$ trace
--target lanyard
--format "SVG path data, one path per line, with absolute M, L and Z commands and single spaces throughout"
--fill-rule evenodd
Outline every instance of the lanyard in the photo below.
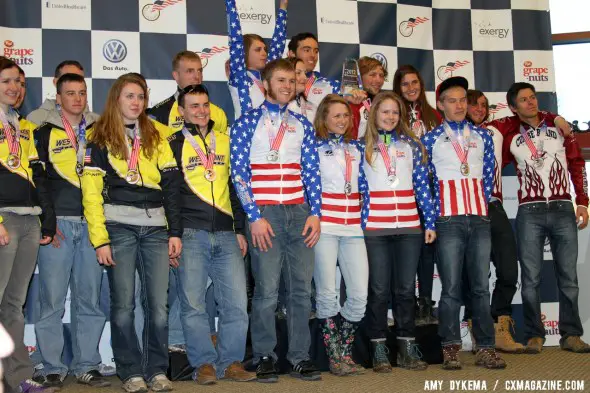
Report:
M 86 146 L 86 121 L 83 115 L 79 124 L 78 129 L 79 129 L 77 138 L 73 128 L 69 122 L 63 114 L 59 105 L 55 107 L 58 111 L 62 120 L 63 125 L 69 140 L 70 140 L 72 146 L 76 152 L 77 160 L 77 167 L 83 166 L 84 153 Z
M 289 114 L 288 108 L 282 117 L 281 123 L 277 133 L 274 133 L 272 123 L 270 118 L 270 114 L 267 108 L 263 108 L 264 112 L 265 120 L 264 118 L 265 125 L 267 129 L 269 139 L 269 143 L 271 151 L 278 152 L 280 148 L 285 133 L 287 129 Z
M 367 112 L 370 112 L 371 106 L 371 100 L 372 99 L 368 98 L 364 100 L 363 100 L 362 104 L 365 108 Z
M 133 145 L 131 155 L 128 161 L 128 170 L 131 172 L 136 172 L 138 163 L 141 140 L 140 132 L 137 123 L 134 129 L 134 134 Z
M 6 137 L 9 148 L 10 155 L 14 156 L 18 155 L 20 138 L 20 128 L 18 122 L 18 117 L 17 120 L 13 125 L 8 119 L 5 113 L 0 109 L 0 121 L 3 125 L 4 133 Z M 12 135 L 14 130 L 14 136 Z
M 527 132 L 521 124 L 520 128 L 520 132 L 524 139 L 527 146 L 531 152 L 532 154 L 533 159 L 539 159 L 543 154 L 544 144 L 542 139 L 541 139 L 539 144 L 539 148 L 536 146 L 529 136 Z M 546 135 L 546 124 L 543 124 L 543 131 Z
M 260 90 L 261 91 L 264 96 L 266 92 L 266 91 L 263 84 L 251 71 L 247 71 L 247 74 Z
M 470 145 L 469 147 L 470 133 L 470 127 L 467 123 L 463 128 L 463 133 L 464 139 L 461 144 L 455 133 L 446 121 L 444 126 L 445 132 L 450 139 L 457 156 L 462 164 L 466 164 L 468 156 Z
M 304 96 L 307 98 L 311 89 L 313 85 L 317 79 L 316 75 L 312 73 L 310 77 L 307 80 L 305 87 Z
M 395 140 L 391 144 L 391 140 L 387 145 L 379 140 L 378 145 L 380 152 L 386 167 L 388 176 L 392 175 L 396 175 L 396 160 L 397 150 L 395 146 Z M 389 151 L 391 147 L 393 155 L 390 157 Z M 393 156 L 393 161 L 391 160 Z
M 188 140 L 191 145 L 195 151 L 198 155 L 206 170 L 213 170 L 214 161 L 216 156 L 215 152 L 216 146 L 216 142 L 215 135 L 213 130 L 209 133 L 211 134 L 209 148 L 209 154 L 203 151 L 192 134 L 185 128 L 183 128 L 182 132 L 186 140 Z

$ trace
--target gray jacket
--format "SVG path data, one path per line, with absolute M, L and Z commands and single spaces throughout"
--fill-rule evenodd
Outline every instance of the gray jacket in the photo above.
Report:
M 43 104 L 37 109 L 33 111 L 27 116 L 27 120 L 39 126 L 48 121 L 56 125 L 62 125 L 61 119 L 56 109 L 56 99 L 49 99 L 44 100 Z M 88 105 L 85 109 L 84 114 L 87 124 L 94 123 L 99 117 L 99 115 L 89 111 Z M 53 115 L 50 121 L 50 115 L 53 111 Z M 57 124 L 55 121 L 57 118 L 59 121 Z

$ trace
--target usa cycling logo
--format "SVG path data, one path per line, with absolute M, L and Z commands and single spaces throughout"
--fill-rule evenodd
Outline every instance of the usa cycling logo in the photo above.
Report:
M 160 16 L 162 10 L 168 7 L 181 2 L 184 0 L 156 0 L 152 2 L 154 3 L 149 3 L 144 6 L 141 11 L 143 17 L 147 20 L 151 22 L 157 20 Z
M 121 40 L 115 39 L 111 39 L 106 42 L 103 46 L 103 55 L 105 59 L 112 63 L 119 63 L 125 59 L 127 55 L 127 48 L 125 44 Z
M 437 77 L 442 81 L 443 81 L 453 76 L 453 72 L 460 68 L 464 67 L 466 65 L 471 63 L 467 60 L 460 61 L 462 60 L 455 60 L 457 61 L 447 63 L 437 68 Z
M 489 105 L 489 112 L 490 120 L 493 120 L 498 113 L 504 109 L 508 108 L 508 107 L 507 103 L 503 102 L 497 102 L 499 103 Z
M 210 48 L 204 48 L 200 51 L 195 51 L 195 52 L 201 59 L 202 63 L 202 67 L 205 68 L 207 65 L 210 58 L 216 55 L 224 52 L 229 50 L 229 46 L 214 46 Z
M 405 37 L 409 37 L 413 34 L 414 28 L 418 27 L 417 26 L 426 22 L 431 19 L 424 17 L 417 17 L 415 18 L 410 18 L 407 20 L 401 22 L 398 28 L 400 34 Z

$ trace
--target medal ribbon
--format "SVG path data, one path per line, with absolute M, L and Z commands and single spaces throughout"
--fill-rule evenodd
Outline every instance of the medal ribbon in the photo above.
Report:
M 536 146 L 529 136 L 527 132 L 521 124 L 520 128 L 520 132 L 524 139 L 527 146 L 528 147 L 532 154 L 533 159 L 537 159 L 541 157 L 541 152 L 540 154 Z M 547 127 L 544 124 L 543 128 Z
M 371 106 L 371 100 L 370 98 L 366 98 L 368 99 L 363 100 L 362 104 L 368 112 L 370 112 Z
M 339 166 L 343 169 L 345 181 L 345 183 L 351 183 L 352 173 L 352 163 L 353 157 L 349 150 L 349 145 L 345 144 L 341 147 L 339 143 L 330 141 L 328 145 L 334 145 L 332 148 L 335 150 L 344 149 L 344 156 L 345 162 L 343 167 L 342 163 L 337 154 L 335 157 L 338 162 Z
M 216 156 L 215 152 L 216 146 L 216 142 L 215 135 L 213 130 L 210 131 L 211 136 L 210 139 L 209 149 L 209 154 L 206 154 L 201 148 L 192 134 L 185 128 L 183 128 L 182 132 L 185 137 L 189 142 L 195 151 L 198 155 L 202 163 L 206 170 L 213 170 L 214 161 Z
M 379 141 L 378 143 L 378 147 L 386 167 L 388 176 L 397 174 L 396 173 L 396 169 L 394 168 L 395 164 L 395 158 L 394 161 L 394 166 L 392 166 L 392 163 L 391 158 L 389 154 L 389 146 L 386 146 L 383 142 Z M 395 157 L 396 154 L 395 143 L 394 141 L 393 148 L 393 156 Z
M 78 127 L 79 130 L 78 137 L 76 137 L 76 133 L 70 123 L 63 114 L 60 107 L 57 106 L 58 111 L 62 120 L 67 136 L 70 141 L 72 146 L 76 152 L 77 160 L 77 164 L 83 164 L 84 155 L 84 151 L 86 147 L 86 121 L 83 115 Z
M 304 96 L 307 98 L 311 89 L 313 85 L 317 79 L 316 75 L 312 73 L 310 77 L 307 80 L 305 87 Z
M 275 134 L 273 134 L 272 129 L 273 129 L 272 124 L 270 120 L 270 115 L 267 109 L 265 107 L 265 124 L 268 131 L 269 140 L 269 144 L 271 148 L 271 151 L 279 151 L 284 136 L 287 129 L 289 113 L 287 108 L 285 112 L 282 118 L 281 123 L 278 132 Z
M 247 72 L 248 75 L 256 86 L 259 88 L 263 95 L 265 95 L 266 91 L 262 82 L 250 71 Z
M 19 148 L 20 134 L 20 129 L 18 123 L 18 118 L 15 124 L 10 123 L 7 118 L 5 113 L 0 109 L 0 122 L 2 122 L 4 131 L 7 141 L 9 147 L 9 151 L 10 155 L 18 155 Z M 15 135 L 11 134 L 14 130 Z
M 130 158 L 128 162 L 128 170 L 131 171 L 135 171 L 137 168 L 139 156 L 141 141 L 140 133 L 138 128 L 136 124 L 134 131 L 134 137 L 132 150 Z
M 465 140 L 463 144 L 460 143 L 457 137 L 454 132 L 450 127 L 451 126 L 445 123 L 445 131 L 447 135 L 450 139 L 454 149 L 459 159 L 462 164 L 466 164 L 468 156 L 469 150 L 469 140 L 470 132 L 469 125 L 465 126 L 463 130 L 465 134 L 465 127 L 467 127 L 467 131 L 465 136 Z

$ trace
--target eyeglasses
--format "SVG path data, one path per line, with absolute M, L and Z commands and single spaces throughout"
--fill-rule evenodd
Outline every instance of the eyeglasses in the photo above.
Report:
M 585 122 L 581 122 L 577 120 L 575 120 L 571 122 L 572 128 L 574 132 L 590 132 L 590 121 Z
M 207 94 L 208 95 L 209 94 L 208 90 L 204 85 L 200 84 L 201 85 L 190 85 L 185 87 L 182 91 L 183 94 L 188 94 L 196 92 L 203 92 Z

